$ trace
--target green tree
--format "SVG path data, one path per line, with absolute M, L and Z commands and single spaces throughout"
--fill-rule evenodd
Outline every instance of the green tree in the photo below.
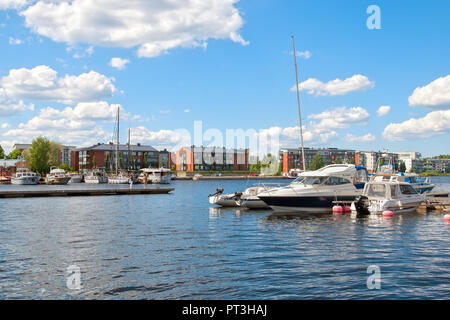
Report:
M 20 150 L 16 149 L 15 149 L 11 151 L 7 157 L 9 159 L 17 159 L 21 157 L 22 157 L 22 152 Z
M 400 164 L 399 169 L 400 172 L 406 172 L 406 166 L 405 162 L 402 161 Z
M 342 162 L 340 158 L 338 157 L 337 157 L 334 162 L 334 164 L 342 164 Z
M 351 159 L 350 157 L 349 164 L 355 164 L 355 158 L 352 157 Z
M 143 155 L 143 168 L 147 168 L 148 166 L 147 156 L 147 152 L 144 152 Z
M 105 169 L 108 170 L 108 169 L 111 170 L 110 165 L 110 156 L 108 152 L 105 157 Z
M 92 158 L 92 167 L 95 168 L 97 167 L 96 159 L 95 154 L 94 154 Z
M 49 141 L 49 146 L 48 157 L 49 155 L 48 163 L 50 167 L 58 167 L 61 163 L 61 153 L 62 145 L 58 143 L 53 141 Z
M 4 150 L 0 144 L 0 159 L 3 159 L 5 156 Z
M 42 176 L 49 172 L 49 159 L 50 141 L 44 137 L 40 136 L 33 140 L 31 146 L 27 152 L 29 159 L 31 170 L 40 173 Z
M 64 164 L 59 165 L 59 169 L 62 169 L 66 171 L 67 172 L 73 171 L 72 170 L 72 168 L 66 163 L 62 163 Z
M 313 158 L 311 162 L 311 170 L 317 170 L 323 167 L 324 165 L 324 163 L 322 157 L 321 158 L 320 154 L 316 153 Z

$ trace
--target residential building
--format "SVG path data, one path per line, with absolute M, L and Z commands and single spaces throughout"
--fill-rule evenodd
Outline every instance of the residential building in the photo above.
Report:
M 116 169 L 116 145 L 111 143 L 109 144 L 99 144 L 84 148 L 78 148 L 73 151 L 72 164 L 71 166 L 76 170 L 90 169 L 97 168 L 102 168 L 109 171 L 112 171 Z M 119 147 L 118 159 L 119 169 L 132 169 L 137 170 L 146 167 L 150 167 L 155 168 L 159 167 L 159 151 L 151 146 L 141 145 L 140 144 L 134 145 L 120 144 Z
M 66 164 L 70 166 L 72 163 L 72 151 L 76 149 L 76 147 L 74 146 L 70 146 L 62 145 L 62 147 L 60 151 L 60 159 L 62 164 Z M 13 149 L 17 149 L 21 152 L 28 150 L 31 146 L 31 144 L 26 144 L 16 143 L 13 145 Z
M 176 170 L 181 171 L 249 171 L 249 149 L 227 149 L 223 147 L 207 147 L 199 146 L 201 147 L 192 146 L 190 147 L 183 147 L 176 153 L 175 160 L 175 164 Z
M 423 172 L 423 162 L 422 158 L 421 153 L 417 152 L 396 152 L 395 154 L 397 157 L 398 162 L 404 162 L 406 167 L 406 172 L 412 172 L 419 173 Z
M 429 159 L 424 160 L 423 170 L 426 171 L 435 171 L 441 173 L 450 173 L 450 159 L 429 158 Z
M 355 161 L 355 150 L 332 148 L 310 148 L 308 147 L 304 149 L 306 168 L 310 167 L 313 158 L 316 154 L 320 155 L 325 165 L 333 164 L 337 161 L 344 163 L 349 163 Z M 288 173 L 292 169 L 303 169 L 302 152 L 300 148 L 281 148 L 279 152 L 279 159 L 282 165 L 282 173 Z
M 382 165 L 393 165 L 394 167 L 398 166 L 398 157 L 395 153 L 391 153 L 387 150 L 382 151 L 360 151 L 356 152 L 355 157 L 355 164 L 365 166 L 368 172 L 376 172 L 378 167 Z

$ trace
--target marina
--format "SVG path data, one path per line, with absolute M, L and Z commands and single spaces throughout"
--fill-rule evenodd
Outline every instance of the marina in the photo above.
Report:
M 449 238 L 445 236 L 450 227 L 443 219 L 444 214 L 432 212 L 400 214 L 388 219 L 378 215 L 358 217 L 351 214 L 340 215 L 312 213 L 296 216 L 277 216 L 269 209 L 221 208 L 209 203 L 206 196 L 220 186 L 228 193 L 253 187 L 254 181 L 242 180 L 219 181 L 173 181 L 171 186 L 176 190 L 166 194 L 126 196 L 90 197 L 16 198 L 3 199 L 0 209 L 1 297 L 5 299 L 51 299 L 55 298 L 92 299 L 308 299 L 316 297 L 327 299 L 446 299 L 450 291 Z M 382 290 L 370 290 L 366 289 L 367 265 L 379 265 L 383 273 Z M 82 290 L 71 290 L 65 286 L 67 266 L 75 265 L 80 268 Z M 23 186 L 1 185 L 0 190 L 66 189 L 70 186 Z M 446 177 L 434 177 L 431 181 L 441 188 L 450 188 L 450 179 Z M 76 184 L 72 188 L 115 188 L 109 184 L 85 186 Z M 262 183 L 288 183 L 285 179 L 271 180 Z M 132 188 L 143 188 L 142 184 Z

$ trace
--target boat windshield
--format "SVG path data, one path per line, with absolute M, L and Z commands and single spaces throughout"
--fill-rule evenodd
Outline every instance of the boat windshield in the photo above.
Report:
M 369 184 L 367 188 L 366 196 L 371 197 L 381 198 L 385 198 L 386 196 L 386 186 L 383 184 Z
M 301 182 L 306 185 L 319 185 L 325 182 L 328 178 L 329 177 L 304 177 L 304 178 Z

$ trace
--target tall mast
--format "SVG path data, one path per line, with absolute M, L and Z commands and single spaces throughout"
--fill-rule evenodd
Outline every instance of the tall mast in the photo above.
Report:
M 293 52 L 295 69 L 296 83 L 297 102 L 298 108 L 299 117 L 300 135 L 302 158 L 303 169 L 305 172 L 306 168 L 306 161 L 304 153 L 304 147 L 303 134 L 302 121 L 300 103 L 299 89 L 298 76 L 297 64 L 296 59 L 295 40 L 293 35 L 292 34 L 293 48 Z
M 131 159 L 132 159 L 130 151 L 131 151 L 130 148 L 130 127 L 128 130 L 128 157 L 127 161 L 128 165 L 128 170 L 132 169 L 131 168 Z
M 115 158 L 116 166 L 116 174 L 118 173 L 119 163 L 119 129 L 119 112 L 120 110 L 118 106 L 117 111 L 117 130 L 116 135 L 117 133 L 117 138 L 116 143 L 117 141 L 116 148 L 116 160 Z

